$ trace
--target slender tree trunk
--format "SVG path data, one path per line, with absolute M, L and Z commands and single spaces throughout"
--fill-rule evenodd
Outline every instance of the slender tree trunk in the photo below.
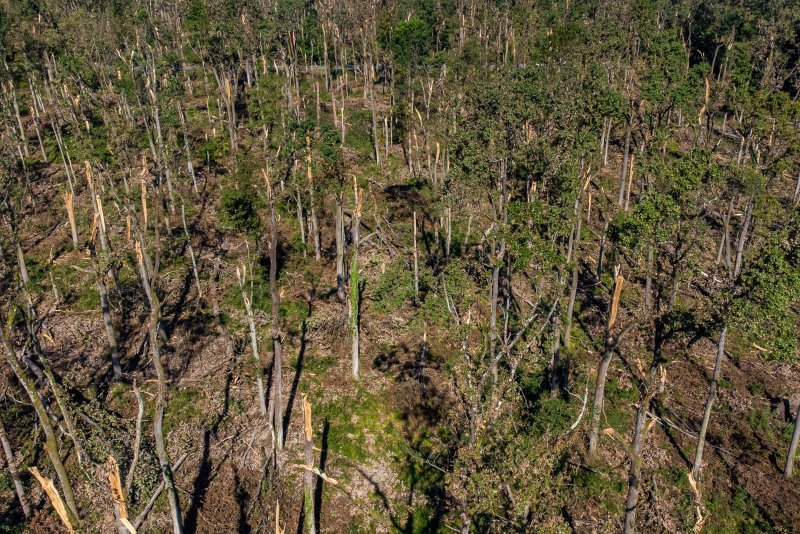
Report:
M 582 222 L 581 214 L 578 210 L 575 228 L 575 236 L 573 246 L 575 251 L 573 261 L 571 280 L 570 291 L 564 327 L 564 334 L 563 338 L 565 348 L 571 348 L 571 333 L 574 309 L 578 285 L 579 275 L 579 257 L 580 237 Z
M 417 235 L 417 221 L 416 210 L 413 213 L 413 254 L 414 276 L 414 286 L 415 298 L 419 301 L 419 275 L 418 258 Z
M 62 487 L 68 511 L 76 523 L 79 517 L 78 509 L 76 504 L 72 487 L 59 453 L 57 438 L 48 413 L 41 398 L 32 381 L 20 364 L 16 356 L 16 352 L 10 340 L 10 329 L 3 325 L 0 329 L 0 336 L 4 345 L 6 359 L 28 395 L 35 410 L 45 435 L 45 448 L 57 474 Z
M 703 417 L 699 433 L 692 473 L 695 479 L 699 482 L 702 469 L 702 465 L 706 434 L 716 394 L 724 356 L 727 330 L 727 325 L 724 325 L 719 338 L 716 358 L 712 378 L 707 396 Z
M 257 388 L 259 409 L 262 416 L 266 416 L 267 412 L 266 397 L 263 376 L 263 367 L 261 361 L 258 345 L 256 327 L 253 314 L 250 296 L 247 295 L 246 289 L 246 274 L 242 273 L 239 281 L 241 292 L 245 307 L 249 329 L 251 348 L 254 360 Z
M 628 477 L 628 487 L 627 491 L 623 530 L 624 534 L 633 534 L 635 531 L 635 521 L 639 498 L 639 491 L 643 458 L 641 450 L 644 439 L 644 435 L 646 431 L 645 427 L 649 406 L 649 402 L 643 402 L 638 408 L 636 413 L 634 434 L 631 446 L 630 455 L 631 464 Z
M 337 194 L 336 215 L 336 254 L 337 284 L 337 296 L 340 302 L 345 302 L 345 277 L 344 268 L 345 242 L 342 199 L 342 194 Z
M 553 344 L 551 352 L 550 371 L 550 382 L 549 387 L 551 396 L 554 397 L 558 394 L 560 382 L 559 377 L 561 338 L 561 332 L 560 301 L 556 308 L 553 319 L 554 323 L 554 335 Z
M 74 214 L 74 197 L 71 192 L 67 192 L 64 196 L 67 213 L 70 226 L 72 240 L 74 249 L 78 249 L 78 238 L 76 222 Z
M 178 104 L 178 112 L 183 133 L 184 149 L 186 153 L 187 163 L 187 168 L 192 179 L 193 189 L 196 194 L 198 190 L 195 172 L 192 159 L 189 143 L 185 117 L 179 101 Z
M 0 419 L 0 441 L 5 455 L 9 473 L 14 484 L 16 493 L 25 517 L 30 519 L 31 513 L 30 506 L 24 492 L 24 488 L 21 480 L 14 455 L 4 425 Z
M 111 316 L 110 303 L 108 293 L 102 273 L 98 272 L 98 277 L 97 286 L 100 297 L 101 309 L 112 362 L 114 377 L 115 381 L 122 381 L 123 377 L 119 352 L 113 321 Z
M 159 343 L 160 302 L 153 291 L 153 304 L 150 314 L 150 326 L 149 331 L 151 352 L 156 370 L 158 379 L 154 425 L 154 435 L 157 455 L 163 480 L 167 493 L 174 534 L 182 534 L 183 528 L 179 502 L 169 457 L 166 448 L 163 426 L 164 411 L 166 407 L 166 374 L 162 364 Z
M 273 350 L 273 425 L 276 450 L 282 450 L 284 445 L 283 426 L 282 377 L 282 344 L 280 324 L 280 295 L 277 282 L 277 260 L 278 236 L 274 194 L 270 185 L 269 195 L 270 207 L 270 244 L 269 255 L 270 259 L 269 276 L 271 303 Z
M 310 136 L 306 136 L 306 143 L 307 151 L 306 155 L 307 173 L 307 178 L 309 190 L 311 231 L 315 254 L 315 261 L 321 261 L 321 245 L 318 218 L 315 210 L 314 191 L 314 187 L 312 169 L 312 160 L 311 141 Z
M 596 451 L 599 433 L 600 419 L 604 401 L 604 391 L 608 369 L 616 347 L 620 339 L 615 340 L 612 334 L 618 311 L 619 299 L 624 279 L 618 275 L 615 284 L 614 293 L 609 311 L 606 333 L 604 352 L 598 367 L 592 412 L 589 445 L 589 452 L 593 453 Z M 624 331 L 620 334 L 620 338 L 624 335 Z
M 193 275 L 198 293 L 198 298 L 202 298 L 202 289 L 201 289 L 195 253 L 191 241 L 191 234 L 189 233 L 188 226 L 186 221 L 185 212 L 183 201 L 181 201 L 181 215 L 182 223 L 187 242 L 187 248 L 189 252 L 193 271 Z
M 751 200 L 747 205 L 745 209 L 744 220 L 737 242 L 737 248 L 733 274 L 735 280 L 741 273 L 743 258 L 744 247 L 747 239 L 747 234 L 752 217 L 753 201 Z
M 795 416 L 794 429 L 784 470 L 784 474 L 787 478 L 792 476 L 793 465 L 798 445 L 800 441 L 800 408 Z
M 371 107 L 372 131 L 375 159 L 376 163 L 380 166 L 380 143 L 378 135 L 377 120 L 377 116 L 374 93 L 374 75 L 370 69 L 370 73 L 365 73 L 365 84 L 369 84 L 370 103 Z
M 359 278 L 358 259 L 359 233 L 361 209 L 361 193 L 354 176 L 354 185 L 355 207 L 353 213 L 352 228 L 353 250 L 350 272 L 350 284 L 349 297 L 350 301 L 349 312 L 349 318 L 352 346 L 351 352 L 352 358 L 352 371 L 354 379 L 359 380 L 360 357 L 359 350 L 360 338 L 359 318 L 360 282 Z
M 625 189 L 627 178 L 630 152 L 631 134 L 631 118 L 629 118 L 626 128 L 626 133 L 623 156 L 622 168 L 620 182 L 620 186 L 618 198 L 618 205 L 622 206 L 625 198 Z
M 315 521 L 313 473 L 307 468 L 304 474 L 304 510 L 306 529 L 307 534 L 316 534 Z M 311 405 L 305 396 L 303 402 L 305 445 L 304 449 L 305 455 L 305 462 L 307 466 L 314 467 L 314 461 L 312 435 Z

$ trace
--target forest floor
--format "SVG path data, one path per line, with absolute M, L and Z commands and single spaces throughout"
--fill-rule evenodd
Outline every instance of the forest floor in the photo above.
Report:
M 315 481 L 315 506 L 321 531 L 427 532 L 441 530 L 442 470 L 428 454 L 430 440 L 452 400 L 452 384 L 445 367 L 455 352 L 441 333 L 424 325 L 401 285 L 410 275 L 410 262 L 398 249 L 408 245 L 411 212 L 421 208 L 419 185 L 409 177 L 398 147 L 394 147 L 384 174 L 365 191 L 364 226 L 367 236 L 360 250 L 365 286 L 361 312 L 361 377 L 357 384 L 351 377 L 346 305 L 337 300 L 332 221 L 322 217 L 323 259 L 317 261 L 299 245 L 295 221 L 285 217 L 280 222 L 282 315 L 285 327 L 283 374 L 286 444 L 274 465 L 269 423 L 258 411 L 254 368 L 235 270 L 255 256 L 243 237 L 218 225 L 219 194 L 226 171 L 197 168 L 202 190 L 198 209 L 187 213 L 200 266 L 203 297 L 198 297 L 183 245 L 165 251 L 160 285 L 168 340 L 164 355 L 171 383 L 165 427 L 171 459 L 189 454 L 175 475 L 188 532 L 273 531 L 270 519 L 279 500 L 281 523 L 289 533 L 302 529 L 303 397 L 311 402 L 317 467 L 338 483 Z M 37 168 L 28 187 L 35 202 L 20 235 L 44 324 L 44 349 L 52 355 L 56 372 L 81 410 L 81 436 L 90 454 L 110 446 L 122 466 L 128 465 L 137 407 L 132 385 L 134 378 L 148 402 L 143 424 L 143 454 L 129 500 L 137 513 L 158 482 L 157 464 L 151 452 L 155 375 L 147 348 L 147 310 L 132 261 L 124 257 L 113 311 L 125 367 L 129 383 L 111 385 L 101 313 L 87 254 L 69 249 L 69 229 L 61 212 L 61 171 L 54 165 Z M 780 473 L 799 397 L 798 364 L 772 363 L 761 358 L 757 348 L 731 344 L 710 429 L 702 484 L 710 532 L 800 531 L 800 488 Z M 690 346 L 676 342 L 667 365 L 668 383 L 656 424 L 646 440 L 642 510 L 638 515 L 640 532 L 687 532 L 697 520 L 688 477 L 716 346 L 705 338 Z M 563 438 L 566 505 L 542 521 L 553 531 L 618 532 L 624 504 L 626 455 L 609 440 L 602 443 L 601 459 L 585 458 L 585 423 Z M 598 357 L 590 340 L 601 328 L 597 313 L 588 303 L 579 313 L 577 347 L 571 355 L 573 392 L 580 397 Z M 610 371 L 604 425 L 629 430 L 637 395 L 617 358 Z M 353 99 L 349 155 L 366 173 L 364 138 L 370 135 L 359 101 Z M 114 531 L 110 500 L 82 512 L 94 531 Z M 165 532 L 171 528 L 163 496 L 144 524 L 147 532 Z M 83 475 L 73 454 L 66 459 L 81 501 L 99 482 Z M 39 506 L 29 531 L 54 533 L 59 528 L 49 506 Z M 109 218 L 111 243 L 126 241 L 124 218 L 116 211 Z M 0 484 L 0 512 L 13 509 L 13 487 Z M 581 398 L 567 397 L 563 403 L 571 423 L 581 410 Z M 27 467 L 45 459 L 32 456 L 32 442 L 20 447 Z M 255 309 L 257 325 L 269 323 L 268 308 Z M 75 205 L 89 206 L 88 190 L 83 188 Z M 271 345 L 262 343 L 262 361 L 271 361 Z M 56 302 L 47 268 L 52 271 L 61 302 Z M 322 213 L 333 213 L 332 199 L 325 199 Z M 220 304 L 220 317 L 214 317 L 213 302 Z

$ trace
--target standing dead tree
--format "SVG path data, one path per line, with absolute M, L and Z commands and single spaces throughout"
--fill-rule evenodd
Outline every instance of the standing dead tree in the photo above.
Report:
M 267 411 L 266 398 L 264 385 L 263 368 L 261 361 L 257 338 L 257 333 L 252 306 L 253 286 L 252 278 L 250 281 L 249 291 L 247 285 L 247 270 L 244 264 L 241 268 L 237 268 L 237 278 L 245 308 L 249 329 L 250 342 L 255 366 L 258 399 L 259 409 L 262 416 L 267 416 Z

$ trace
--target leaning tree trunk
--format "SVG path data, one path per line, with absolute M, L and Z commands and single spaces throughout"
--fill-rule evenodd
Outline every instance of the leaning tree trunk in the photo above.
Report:
M 79 515 L 72 487 L 59 453 L 59 448 L 55 432 L 44 404 L 33 382 L 22 367 L 17 359 L 16 352 L 10 340 L 10 327 L 2 327 L 0 331 L 0 336 L 4 345 L 6 359 L 28 395 L 35 410 L 45 435 L 45 447 L 61 484 L 71 521 L 77 522 Z
M 641 451 L 646 431 L 645 425 L 650 402 L 643 402 L 637 410 L 635 424 L 634 434 L 630 450 L 630 456 L 631 464 L 628 477 L 628 487 L 627 491 L 623 530 L 624 534 L 633 534 L 635 527 L 636 512 L 638 507 L 641 473 L 643 460 L 643 456 Z
M 167 495 L 173 527 L 174 534 L 182 534 L 183 528 L 179 502 L 169 457 L 166 448 L 163 427 L 164 412 L 166 405 L 166 374 L 162 364 L 159 344 L 160 300 L 152 290 L 153 306 L 150 313 L 150 326 L 149 331 L 151 351 L 158 379 L 154 426 L 154 435 L 157 455 Z
M 246 271 L 244 266 L 241 273 L 237 268 L 237 274 L 239 274 L 239 282 L 241 293 L 245 308 L 249 329 L 250 339 L 255 368 L 259 408 L 261 415 L 266 417 L 267 413 L 266 399 L 263 376 L 263 369 L 261 361 L 257 338 L 257 334 L 251 302 L 252 292 L 249 296 L 246 291 Z
M 23 486 L 19 474 L 15 458 L 4 425 L 0 419 L 0 441 L 5 455 L 9 473 L 15 486 L 15 490 L 25 517 L 30 519 L 31 513 L 30 506 L 25 495 Z
M 702 469 L 702 465 L 706 434 L 716 394 L 724 356 L 727 331 L 727 325 L 725 325 L 720 333 L 714 369 L 705 405 L 704 414 L 699 433 L 692 473 L 695 479 L 699 481 Z
M 568 303 L 565 320 L 563 337 L 564 347 L 568 349 L 571 347 L 571 335 L 573 316 L 578 286 L 579 276 L 579 267 L 578 254 L 580 246 L 580 237 L 582 220 L 581 215 L 581 210 L 577 209 L 576 220 L 573 247 L 573 261 L 570 290 Z
M 619 299 L 624 280 L 622 276 L 618 275 L 617 277 L 606 330 L 606 336 L 604 352 L 598 367 L 592 413 L 589 444 L 589 453 L 595 453 L 597 446 L 601 414 L 604 400 L 604 393 L 606 378 L 609 366 L 619 339 L 615 341 L 612 335 L 613 328 L 618 311 Z M 621 339 L 623 334 L 619 334 Z
M 800 438 L 800 407 L 795 417 L 793 436 L 791 440 L 789 451 L 788 453 L 784 470 L 784 474 L 787 478 L 791 477 L 792 473 L 794 460 Z

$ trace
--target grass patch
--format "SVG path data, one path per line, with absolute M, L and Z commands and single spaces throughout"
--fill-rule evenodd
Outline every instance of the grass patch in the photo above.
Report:
M 724 533 L 737 532 L 745 534 L 754 534 L 772 532 L 773 528 L 758 508 L 755 502 L 746 490 L 741 487 L 737 487 L 733 495 L 714 494 L 707 505 L 710 512 L 709 521 L 704 531 L 710 533 Z

